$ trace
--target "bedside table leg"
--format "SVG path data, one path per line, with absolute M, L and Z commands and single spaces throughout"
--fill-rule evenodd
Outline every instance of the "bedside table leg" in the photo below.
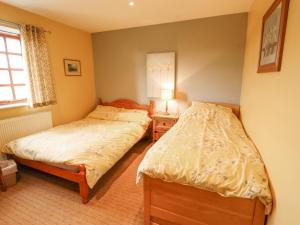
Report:
M 5 192 L 7 189 L 4 183 L 2 175 L 0 173 L 0 187 L 1 191 Z

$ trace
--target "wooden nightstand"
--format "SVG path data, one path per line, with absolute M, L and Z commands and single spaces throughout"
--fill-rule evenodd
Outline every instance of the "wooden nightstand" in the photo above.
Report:
M 166 133 L 177 121 L 179 116 L 170 114 L 170 115 L 159 114 L 155 114 L 152 116 L 153 120 L 153 142 L 157 141 L 160 137 Z

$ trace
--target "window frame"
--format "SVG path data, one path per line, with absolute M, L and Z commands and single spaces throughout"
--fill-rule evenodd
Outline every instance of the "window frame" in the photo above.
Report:
M 10 64 L 9 55 L 12 55 L 21 56 L 24 61 L 23 55 L 21 39 L 20 34 L 7 33 L 2 31 L 0 31 L 0 37 L 3 37 L 4 43 L 5 51 L 0 51 L 0 53 L 5 55 L 6 56 L 7 64 L 7 68 L 0 68 L 1 71 L 8 71 L 9 75 L 10 83 L 8 84 L 0 84 L 0 87 L 10 87 L 12 92 L 13 98 L 13 100 L 0 101 L 0 107 L 7 106 L 13 106 L 14 104 L 27 103 L 28 103 L 28 98 L 20 99 L 16 99 L 16 96 L 15 87 L 22 86 L 27 87 L 27 83 L 16 83 L 16 85 L 13 81 L 13 78 L 12 71 L 25 71 L 24 65 L 23 68 L 11 68 Z M 9 52 L 8 50 L 6 38 L 15 39 L 20 41 L 21 49 L 21 53 L 17 53 Z

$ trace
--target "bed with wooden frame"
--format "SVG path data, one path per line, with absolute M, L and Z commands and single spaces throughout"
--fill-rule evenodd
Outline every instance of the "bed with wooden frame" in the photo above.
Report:
M 89 195 L 90 189 L 87 183 L 86 176 L 86 170 L 85 165 L 71 166 L 62 165 L 56 164 L 58 165 L 52 165 L 45 163 L 37 161 L 24 159 L 18 157 L 14 155 L 10 155 L 11 159 L 12 158 L 18 163 L 49 174 L 68 180 L 73 182 L 78 183 L 81 197 L 82 197 L 82 201 L 85 205 L 89 200 Z M 148 111 L 148 116 L 149 114 L 150 118 L 153 113 L 153 109 L 154 105 L 153 101 L 150 101 L 149 105 L 143 105 L 139 104 L 134 101 L 126 99 L 120 99 L 110 102 L 102 102 L 100 98 L 99 104 L 107 106 L 111 106 L 120 108 L 131 109 L 137 109 L 144 110 Z M 144 135 L 145 136 L 147 135 L 148 131 L 146 131 Z
M 197 188 L 176 183 L 166 182 L 160 179 L 150 177 L 144 174 L 143 177 L 144 199 L 144 225 L 149 225 L 153 222 L 162 225 L 263 225 L 266 219 L 265 212 L 265 206 L 257 199 L 251 199 L 232 197 L 223 197 L 216 193 L 203 190 Z M 240 109 L 238 105 L 223 103 L 215 103 L 232 109 L 233 113 L 239 118 L 240 114 Z

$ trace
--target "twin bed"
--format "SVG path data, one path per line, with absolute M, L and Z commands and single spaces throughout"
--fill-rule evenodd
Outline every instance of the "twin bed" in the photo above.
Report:
M 150 148 L 140 165 L 137 172 L 137 181 L 143 180 L 144 188 L 144 224 L 149 225 L 153 222 L 164 225 L 263 225 L 265 221 L 265 215 L 270 213 L 272 205 L 272 198 L 264 165 L 255 147 L 246 135 L 239 120 L 239 106 L 228 104 L 193 103 L 191 107 L 185 111 L 176 124 Z M 132 146 L 145 136 L 151 125 L 150 118 L 153 112 L 153 101 L 148 105 L 141 105 L 129 100 L 118 100 L 110 103 L 102 103 L 85 119 L 61 126 L 11 142 L 2 151 L 10 155 L 19 163 L 68 180 L 78 183 L 83 203 L 87 203 L 89 191 L 95 184 Z
M 239 106 L 226 104 L 214 104 L 194 102 L 180 117 L 177 123 L 149 149 L 138 169 L 137 181 L 143 179 L 144 189 L 144 225 L 150 225 L 152 221 L 162 225 L 263 225 L 265 221 L 265 215 L 270 213 L 272 205 L 272 198 L 268 183 L 268 178 L 261 158 L 254 145 L 246 135 L 238 118 L 239 114 Z

